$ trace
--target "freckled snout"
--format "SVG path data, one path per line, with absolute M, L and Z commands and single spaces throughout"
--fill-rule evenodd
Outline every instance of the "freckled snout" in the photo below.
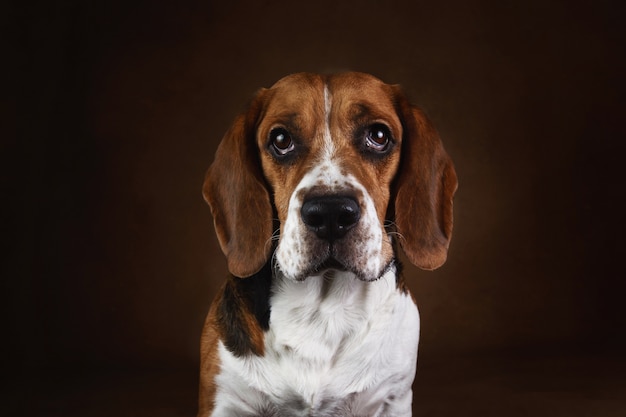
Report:
M 318 238 L 332 243 L 336 240 L 343 238 L 350 230 L 356 226 L 361 216 L 359 205 L 356 200 L 350 197 L 340 196 L 322 196 L 310 198 L 304 202 L 301 209 L 301 217 L 303 222 L 309 230 L 315 233 Z

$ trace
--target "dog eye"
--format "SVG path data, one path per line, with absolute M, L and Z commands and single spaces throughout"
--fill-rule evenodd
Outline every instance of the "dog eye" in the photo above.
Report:
M 281 128 L 275 128 L 270 133 L 270 143 L 274 151 L 279 155 L 285 155 L 290 152 L 294 150 L 295 146 L 290 134 L 285 129 Z
M 386 151 L 389 147 L 391 142 L 391 135 L 386 125 L 380 124 L 375 124 L 366 129 L 365 142 L 365 146 L 377 152 L 382 152 Z

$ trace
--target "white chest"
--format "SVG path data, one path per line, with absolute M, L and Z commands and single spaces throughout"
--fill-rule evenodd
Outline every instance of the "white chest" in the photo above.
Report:
M 220 351 L 222 370 L 218 377 L 219 387 L 214 415 L 287 416 L 410 416 L 411 386 L 414 377 L 419 333 L 419 318 L 417 309 L 410 296 L 397 290 L 395 280 L 395 271 L 390 271 L 376 282 L 362 282 L 347 275 L 337 274 L 331 279 L 312 277 L 303 282 L 279 281 L 274 285 L 271 306 L 270 330 L 265 334 L 265 355 L 237 358 L 221 346 Z M 218 412 L 223 405 L 224 414 Z

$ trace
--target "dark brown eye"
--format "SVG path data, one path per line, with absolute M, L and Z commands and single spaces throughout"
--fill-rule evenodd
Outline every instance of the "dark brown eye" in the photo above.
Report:
M 285 155 L 293 150 L 295 147 L 294 143 L 289 133 L 286 129 L 280 128 L 275 128 L 270 133 L 270 143 L 274 151 L 279 155 Z
M 366 130 L 365 144 L 368 148 L 373 150 L 377 152 L 384 152 L 389 148 L 391 140 L 391 136 L 389 130 L 385 125 L 381 124 L 374 124 Z

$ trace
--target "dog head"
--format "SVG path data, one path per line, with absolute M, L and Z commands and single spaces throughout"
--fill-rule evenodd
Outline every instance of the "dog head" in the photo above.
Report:
M 215 159 L 206 176 L 203 192 L 212 212 L 219 243 L 227 258 L 230 272 L 237 277 L 247 277 L 257 272 L 275 255 L 275 265 L 287 279 L 299 280 L 331 270 L 349 271 L 367 282 L 379 278 L 394 260 L 394 241 L 398 241 L 411 262 L 422 269 L 435 269 L 445 262 L 453 224 L 452 201 L 457 185 L 455 170 L 432 124 L 420 110 L 410 104 L 397 86 L 389 85 L 367 74 L 347 73 L 328 76 L 302 73 L 287 76 L 268 89 L 263 89 L 255 96 L 246 112 L 238 117 L 219 145 Z

